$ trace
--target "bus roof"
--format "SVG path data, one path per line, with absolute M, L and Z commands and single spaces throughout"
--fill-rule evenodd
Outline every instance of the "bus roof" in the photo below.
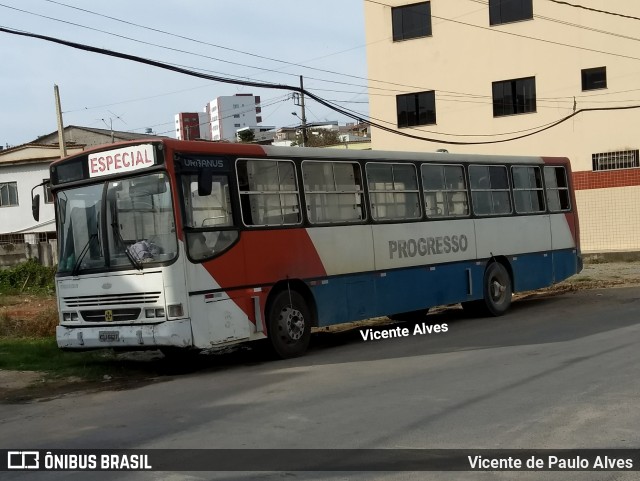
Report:
M 102 145 L 74 154 L 68 158 L 81 156 L 93 152 L 101 152 L 124 147 L 124 146 L 154 143 L 162 143 L 177 152 L 194 153 L 206 155 L 220 155 L 242 157 L 266 157 L 290 159 L 323 159 L 328 158 L 340 160 L 387 161 L 414 161 L 452 163 L 475 163 L 480 164 L 495 163 L 518 164 L 540 164 L 544 162 L 543 156 L 488 155 L 484 154 L 466 154 L 450 152 L 431 152 L 367 150 L 332 149 L 312 147 L 292 147 L 266 146 L 254 144 L 226 143 L 206 141 L 186 141 L 167 138 L 143 139 Z M 569 160 L 565 158 L 554 157 L 558 160 Z M 53 163 L 54 165 L 66 159 L 61 159 Z M 544 156 L 544 159 L 555 158 Z

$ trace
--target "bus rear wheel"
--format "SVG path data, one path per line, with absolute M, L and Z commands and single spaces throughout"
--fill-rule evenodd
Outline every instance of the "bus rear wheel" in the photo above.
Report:
M 465 302 L 461 304 L 465 310 L 477 315 L 494 316 L 501 316 L 508 310 L 511 304 L 512 296 L 512 284 L 510 276 L 506 268 L 500 262 L 492 262 L 487 268 L 485 272 L 483 284 L 483 299 L 475 301 Z
M 284 290 L 277 294 L 270 306 L 268 317 L 268 334 L 271 346 L 275 354 L 282 359 L 297 357 L 305 353 L 309 345 L 311 334 L 311 313 L 302 295 L 292 290 Z

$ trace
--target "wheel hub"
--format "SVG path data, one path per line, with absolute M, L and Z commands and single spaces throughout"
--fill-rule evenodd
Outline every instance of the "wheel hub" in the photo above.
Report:
M 491 285 L 492 287 L 492 294 L 493 298 L 497 300 L 498 299 L 502 296 L 506 289 L 506 286 L 502 285 L 498 280 L 494 279 Z
M 291 340 L 296 341 L 302 337 L 304 333 L 304 317 L 300 311 L 291 307 L 286 307 L 281 312 L 281 320 L 283 320 L 285 325 L 287 334 Z

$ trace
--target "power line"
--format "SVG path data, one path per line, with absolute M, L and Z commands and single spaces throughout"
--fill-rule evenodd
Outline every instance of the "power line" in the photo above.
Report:
M 434 15 L 432 17 L 442 20 L 474 28 L 485 30 L 515 37 L 522 38 L 565 47 L 570 48 L 613 56 L 623 58 L 640 61 L 640 57 L 637 57 L 594 49 L 564 43 L 525 35 L 498 29 L 494 27 L 487 27 L 447 18 Z M 393 6 L 374 0 L 363 0 L 366 2 L 372 3 L 393 8 Z
M 148 42 L 75 23 L 0 4 L 0 6 L 51 20 L 69 24 L 140 43 L 179 52 L 251 68 L 276 73 L 277 71 L 225 60 L 209 56 Z M 98 13 L 85 9 L 68 5 L 52 0 L 44 0 L 52 3 L 71 8 L 116 21 L 157 32 L 220 48 L 225 48 L 245 54 L 298 66 L 303 65 L 283 61 L 217 45 L 164 31 Z M 389 89 L 378 87 L 357 85 L 352 83 L 306 77 L 310 79 L 329 83 L 366 88 L 374 90 L 405 93 L 405 90 Z M 442 100 L 447 101 L 446 95 L 488 99 L 486 103 L 490 103 L 491 96 L 443 90 L 438 90 Z M 425 89 L 425 87 L 419 87 L 382 81 L 344 74 L 338 74 L 360 79 L 417 89 Z M 341 92 L 337 90 L 315 89 L 319 91 Z M 221 74 L 232 77 L 246 79 L 248 78 L 227 74 Z M 376 4 L 390 6 L 379 2 L 366 0 Z M 314 69 L 331 73 L 339 73 L 321 69 Z M 479 0 L 470 0 L 478 3 L 487 4 Z M 539 101 L 546 101 L 544 97 L 539 97 Z M 567 98 L 566 102 L 572 102 L 572 98 Z M 449 19 L 441 18 L 446 21 L 456 21 Z M 371 91 L 369 95 L 375 95 Z M 217 74 L 221 72 L 212 71 Z M 186 67 L 192 69 L 195 67 Z
M 312 67 L 297 63 L 273 58 L 260 55 L 200 40 L 132 22 L 107 15 L 102 14 L 86 9 L 69 5 L 53 0 L 44 0 L 48 2 L 88 13 L 94 15 L 133 26 L 197 43 L 235 52 L 271 61 L 279 62 L 288 65 L 350 78 L 396 86 L 405 88 L 401 90 L 395 89 L 386 89 L 378 87 L 357 85 L 355 84 L 305 76 L 307 79 L 330 83 L 354 86 L 378 90 L 384 90 L 398 92 L 406 92 L 406 88 L 427 90 L 435 90 L 425 87 L 408 85 L 399 83 L 368 78 L 325 69 Z M 114 35 L 134 41 L 144 43 L 161 48 L 173 49 L 168 47 L 114 34 L 110 32 L 97 29 L 34 13 L 0 4 L 0 6 L 43 17 L 51 20 L 63 22 L 94 30 L 110 35 Z M 214 57 L 210 57 L 182 50 L 177 50 L 180 52 L 204 57 L 235 65 L 241 66 L 272 73 L 283 73 L 284 75 L 299 76 L 295 74 L 284 73 L 280 71 L 225 60 Z M 463 95 L 473 96 L 475 94 L 470 94 L 463 92 L 457 92 L 442 90 L 438 90 L 441 92 Z
M 577 4 L 573 4 L 568 2 L 557 0 L 548 0 L 550 2 L 571 7 L 585 10 L 620 17 L 635 20 L 640 20 L 640 17 L 631 16 L 631 15 L 622 14 L 605 10 L 597 9 Z
M 351 111 L 326 100 L 305 89 L 295 86 L 233 79 L 200 73 L 161 62 L 129 54 L 78 43 L 39 34 L 11 29 L 0 26 L 0 32 L 42 40 L 89 52 L 132 61 L 190 76 L 224 83 L 296 92 L 303 94 L 324 106 L 359 122 L 363 122 L 366 116 L 355 114 Z M 371 126 L 390 133 L 412 139 L 450 145 L 482 145 L 509 142 L 531 136 L 556 126 L 584 112 L 640 109 L 640 104 L 631 106 L 607 107 L 580 109 L 565 117 L 539 130 L 511 138 L 489 141 L 469 142 L 445 140 L 419 136 L 391 128 L 381 124 L 369 121 Z
M 533 18 L 535 18 L 547 21 L 585 30 L 593 32 L 607 35 L 619 38 L 640 42 L 640 38 L 636 37 L 633 37 L 615 32 L 608 31 L 586 26 L 573 23 L 568 21 L 562 20 L 556 18 L 548 17 L 533 13 Z M 485 0 L 469 0 L 469 1 L 483 5 L 488 6 L 488 2 Z

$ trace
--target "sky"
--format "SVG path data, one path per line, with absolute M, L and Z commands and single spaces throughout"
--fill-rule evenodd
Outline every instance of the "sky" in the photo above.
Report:
M 270 0 L 150 0 L 95 2 L 72 0 L 0 0 L 0 27 L 44 35 L 146 58 L 217 76 L 298 86 L 303 75 L 305 89 L 366 116 L 368 112 L 363 0 Z M 134 62 L 75 49 L 41 40 L 0 32 L 0 145 L 17 146 L 57 130 L 54 85 L 59 86 L 64 124 L 138 132 L 151 128 L 155 134 L 174 136 L 174 115 L 179 112 L 202 111 L 206 103 L 219 96 L 249 93 L 261 96 L 263 125 L 294 126 L 301 121 L 291 113 L 301 111 L 286 91 L 227 84 L 189 76 Z M 309 99 L 306 103 L 307 122 L 337 120 L 341 124 L 352 120 Z

